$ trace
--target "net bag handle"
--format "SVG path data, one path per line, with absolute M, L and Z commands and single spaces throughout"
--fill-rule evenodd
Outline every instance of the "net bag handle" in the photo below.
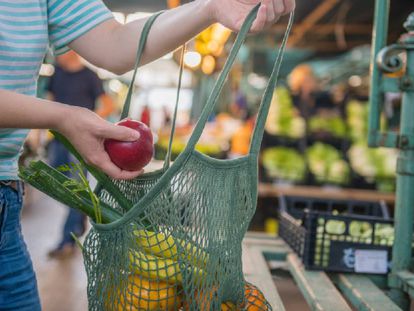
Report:
M 134 86 L 135 81 L 138 70 L 150 31 L 155 21 L 164 11 L 161 11 L 148 18 L 144 25 L 139 42 L 133 75 L 129 86 L 128 91 L 121 115 L 121 120 L 128 117 L 129 113 Z M 171 158 L 173 137 L 175 132 L 177 114 L 182 81 L 183 69 L 183 60 L 185 48 L 185 45 L 183 45 L 180 60 L 180 64 L 177 93 L 173 117 L 172 122 L 172 127 L 170 135 L 169 140 L 168 148 L 164 164 L 164 170 L 168 168 L 170 164 Z
M 234 62 L 238 52 L 241 46 L 244 42 L 251 27 L 257 15 L 260 4 L 259 4 L 253 8 L 246 18 L 237 36 L 223 69 L 216 82 L 204 108 L 203 109 L 199 119 L 196 124 L 192 135 L 189 140 L 185 150 L 186 152 L 190 152 L 195 149 L 195 147 L 201 136 L 208 119 L 213 110 L 216 105 L 225 81 Z M 293 21 L 293 13 L 291 13 L 288 27 L 285 34 L 272 74 L 272 76 L 269 81 L 265 95 L 272 91 L 276 83 L 284 49 Z M 269 104 L 272 96 L 263 96 L 260 112 L 260 118 L 266 119 Z M 257 143 L 260 147 L 260 131 L 254 131 L 258 133 L 254 137 L 255 140 L 253 146 L 255 150 Z
M 250 144 L 250 154 L 258 154 L 260 150 L 262 139 L 264 133 L 264 129 L 275 88 L 277 84 L 281 65 L 286 45 L 293 23 L 294 17 L 293 11 L 290 15 L 288 25 L 278 52 L 276 60 L 273 67 L 271 75 L 269 79 L 268 84 L 263 95 L 257 116 L 252 138 Z
M 182 80 L 184 65 L 184 57 L 186 49 L 186 45 L 185 44 L 181 47 L 180 66 L 179 71 L 178 86 L 176 96 L 176 101 L 173 116 L 170 135 L 169 141 L 168 148 L 164 164 L 164 170 L 167 170 L 169 168 L 171 160 L 172 149 L 172 145 L 174 137 L 176 126 L 176 121 L 178 112 L 178 108 L 180 96 L 180 93 L 182 85 Z
M 151 27 L 152 27 L 155 21 L 164 11 L 160 11 L 149 17 L 145 23 L 141 34 L 138 46 L 136 60 L 135 62 L 133 75 L 129 86 L 128 91 L 121 115 L 121 120 L 127 117 L 129 113 L 131 101 L 135 80 L 140 62 L 141 62 L 142 57 Z

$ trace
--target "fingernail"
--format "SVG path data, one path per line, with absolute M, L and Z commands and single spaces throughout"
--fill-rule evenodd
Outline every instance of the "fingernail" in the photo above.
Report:
M 133 130 L 133 132 L 131 134 L 131 139 L 134 140 L 138 140 L 140 137 L 140 133 L 137 131 Z

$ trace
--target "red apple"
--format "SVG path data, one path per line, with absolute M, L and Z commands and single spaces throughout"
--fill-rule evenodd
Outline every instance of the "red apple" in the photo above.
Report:
M 132 171 L 142 170 L 151 160 L 154 152 L 153 141 L 153 137 L 150 129 L 144 123 L 129 119 L 124 119 L 117 123 L 116 125 L 128 127 L 137 131 L 141 134 L 138 140 L 131 142 L 121 141 L 110 139 L 106 139 L 104 142 L 105 149 L 113 163 L 123 170 Z

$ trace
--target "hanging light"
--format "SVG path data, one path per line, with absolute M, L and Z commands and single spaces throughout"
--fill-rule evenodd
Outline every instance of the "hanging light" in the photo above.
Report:
M 201 67 L 202 72 L 207 75 L 209 75 L 213 73 L 216 66 L 216 61 L 214 57 L 210 55 L 206 55 L 203 59 Z
M 184 64 L 188 67 L 193 68 L 193 69 L 198 67 L 200 64 L 202 59 L 200 53 L 193 51 L 187 51 L 184 56 Z
M 207 47 L 210 53 L 213 53 L 211 54 L 216 55 L 220 49 L 220 47 L 221 47 L 217 41 L 212 41 L 214 40 L 207 42 Z
M 226 42 L 229 38 L 232 32 L 230 29 L 222 25 L 222 24 L 217 23 L 213 25 L 212 26 L 212 40 L 213 40 L 222 45 L 226 43 Z
M 357 75 L 354 75 L 349 78 L 348 82 L 351 87 L 358 87 L 362 85 L 362 79 L 361 77 Z

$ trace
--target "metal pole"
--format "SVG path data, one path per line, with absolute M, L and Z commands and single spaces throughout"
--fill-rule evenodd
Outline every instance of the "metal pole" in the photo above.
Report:
M 409 310 L 409 297 L 400 289 L 396 288 L 394 280 L 397 272 L 404 270 L 409 270 L 412 254 L 412 241 L 414 210 L 414 149 L 407 148 L 400 150 L 397 167 L 397 185 L 396 198 L 395 221 L 395 242 L 393 248 L 392 273 L 390 279 L 390 288 L 391 286 L 390 296 L 399 306 L 405 310 Z M 400 128 L 400 135 L 414 135 L 414 129 L 414 49 L 407 48 L 407 62 L 405 75 L 401 81 L 401 87 L 403 92 Z M 404 45 L 414 44 L 414 38 L 406 38 L 403 43 Z M 407 29 L 410 29 L 410 23 L 409 19 L 405 25 Z M 411 27 L 414 27 L 414 22 L 411 18 L 412 23 Z
M 377 146 L 376 140 L 377 134 L 380 129 L 380 118 L 382 101 L 381 92 L 381 80 L 379 68 L 376 65 L 376 57 L 379 52 L 386 44 L 388 29 L 388 21 L 390 4 L 390 0 L 377 0 L 375 6 L 374 26 L 372 36 L 371 66 L 370 104 L 368 141 L 368 146 L 373 147 Z

